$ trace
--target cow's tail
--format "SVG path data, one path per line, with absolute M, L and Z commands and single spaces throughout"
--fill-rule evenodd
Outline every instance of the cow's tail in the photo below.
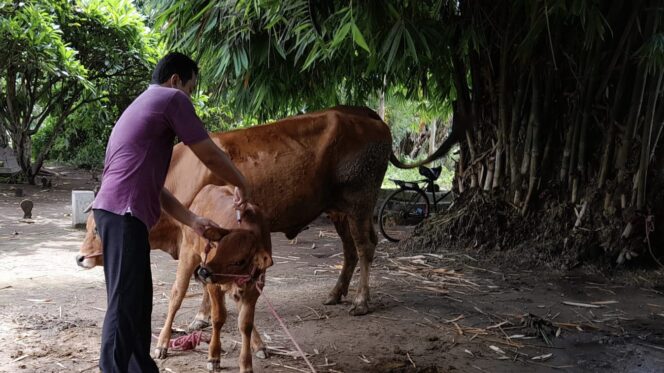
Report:
M 462 117 L 460 116 L 454 116 L 452 130 L 450 134 L 436 151 L 424 160 L 409 164 L 405 164 L 398 159 L 392 151 L 390 157 L 390 162 L 395 166 L 402 169 L 409 169 L 421 166 L 422 165 L 427 164 L 444 156 L 449 152 L 454 145 L 462 139 L 465 134 L 466 130 L 470 128 L 471 118 L 467 116 Z

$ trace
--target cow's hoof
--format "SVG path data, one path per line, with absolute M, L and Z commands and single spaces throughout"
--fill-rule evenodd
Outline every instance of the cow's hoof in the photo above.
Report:
M 326 305 L 335 305 L 340 303 L 341 301 L 341 296 L 333 295 L 335 294 L 330 294 L 323 304 Z
M 202 330 L 209 327 L 210 325 L 209 321 L 199 319 L 195 319 L 189 324 L 187 332 L 188 331 L 189 332 L 195 331 Z
M 266 359 L 268 356 L 267 349 L 263 348 L 261 349 L 260 349 L 255 352 L 255 356 L 260 359 Z
M 350 308 L 349 313 L 354 316 L 358 316 L 365 315 L 369 313 L 369 309 L 366 303 L 362 304 L 355 304 Z
M 168 353 L 168 348 L 162 347 L 157 347 L 154 351 L 156 360 L 157 359 L 164 359 L 167 357 Z
M 221 371 L 221 369 L 220 360 L 216 359 L 212 359 L 214 360 L 208 360 L 207 365 L 207 367 L 208 371 L 212 372 Z
M 243 373 L 253 373 L 253 369 L 251 368 L 247 368 L 249 369 L 241 369 L 240 372 Z

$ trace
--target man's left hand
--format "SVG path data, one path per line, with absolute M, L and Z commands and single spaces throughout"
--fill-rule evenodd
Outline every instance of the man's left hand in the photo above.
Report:
M 199 216 L 195 216 L 190 226 L 195 232 L 201 236 L 205 236 L 204 235 L 205 230 L 211 227 L 216 228 L 221 228 L 213 221 L 207 218 Z
M 233 197 L 234 206 L 237 210 L 244 211 L 248 202 L 246 192 L 241 189 L 237 187 L 235 187 L 234 192 L 234 199 Z

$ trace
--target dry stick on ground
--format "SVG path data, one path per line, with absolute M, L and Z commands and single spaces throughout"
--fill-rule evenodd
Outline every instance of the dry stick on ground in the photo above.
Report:
M 580 212 L 577 213 L 576 209 L 574 209 L 577 218 L 575 222 L 573 230 L 576 230 L 581 224 L 582 219 L 585 214 L 587 210 L 587 201 L 584 201 L 584 203 L 582 205 Z
M 282 367 L 291 370 L 305 373 L 309 373 L 310 371 L 287 365 L 274 362 L 272 362 L 271 365 Z
M 416 364 L 414 362 L 411 357 L 409 353 L 407 351 L 407 357 L 410 362 L 414 368 L 417 368 Z

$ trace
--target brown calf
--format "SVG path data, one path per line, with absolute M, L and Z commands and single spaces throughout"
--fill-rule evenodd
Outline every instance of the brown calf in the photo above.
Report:
M 227 292 L 236 301 L 239 312 L 238 327 L 242 335 L 242 345 L 239 362 L 241 372 L 252 372 L 252 358 L 251 349 L 257 352 L 264 351 L 264 344 L 253 326 L 255 305 L 259 295 L 258 285 L 262 288 L 262 280 L 266 269 L 272 265 L 270 233 L 264 218 L 259 209 L 250 204 L 243 213 L 239 223 L 236 219 L 232 193 L 228 187 L 208 185 L 197 194 L 190 207 L 191 211 L 198 215 L 208 217 L 226 229 L 216 230 L 220 239 L 210 243 L 190 229 L 181 229 L 182 240 L 176 277 L 172 288 L 167 317 L 159 338 L 155 352 L 156 358 L 166 358 L 171 329 L 176 314 L 186 293 L 192 274 L 196 273 L 197 277 L 206 284 L 211 305 L 212 333 L 208 356 L 208 370 L 219 370 L 221 348 L 220 339 L 220 330 L 226 319 L 226 312 L 224 297 Z

